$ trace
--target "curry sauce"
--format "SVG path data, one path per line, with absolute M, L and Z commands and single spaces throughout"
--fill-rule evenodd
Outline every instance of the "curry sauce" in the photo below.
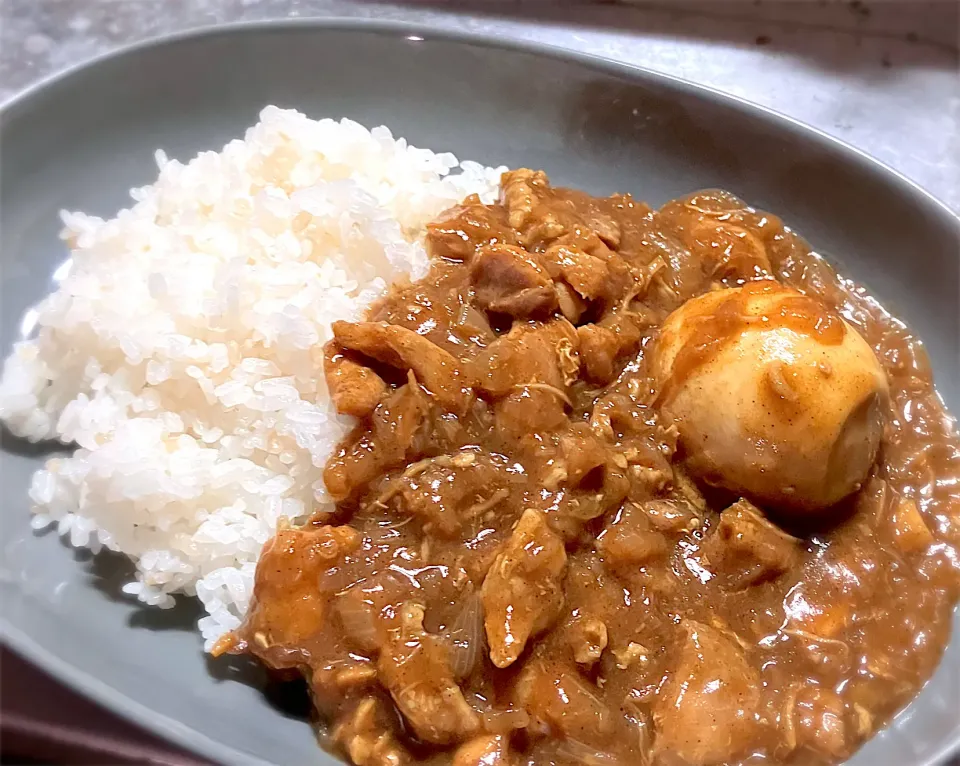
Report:
M 752 209 L 725 191 L 700 192 L 655 210 L 625 194 L 602 198 L 550 186 L 543 173 L 520 169 L 504 174 L 500 202 L 488 206 L 471 197 L 429 227 L 430 273 L 418 282 L 394 285 L 360 323 L 337 322 L 325 355 L 325 374 L 335 404 L 358 424 L 325 466 L 324 481 L 337 509 L 298 528 L 282 527 L 259 559 L 253 607 L 230 648 L 252 653 L 271 669 L 305 676 L 329 745 L 358 766 L 538 764 L 832 764 L 846 758 L 912 698 L 936 667 L 948 637 L 960 579 L 960 442 L 937 394 L 921 343 L 861 288 L 840 277 L 775 216 Z M 845 319 L 873 348 L 889 383 L 879 455 L 859 490 L 822 514 L 797 516 L 699 483 L 687 472 L 676 426 L 659 411 L 663 393 L 650 367 L 660 327 L 672 312 L 696 296 L 734 286 L 752 292 L 793 288 L 805 296 L 765 319 L 836 344 L 843 336 Z M 734 311 L 705 323 L 676 373 L 686 375 L 746 320 Z

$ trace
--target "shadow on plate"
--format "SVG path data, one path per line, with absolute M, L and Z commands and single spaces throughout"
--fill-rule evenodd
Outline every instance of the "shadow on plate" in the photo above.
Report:
M 38 459 L 42 459 L 59 454 L 67 454 L 72 450 L 69 446 L 57 441 L 49 440 L 34 442 L 12 434 L 5 425 L 0 425 L 0 451 L 19 457 Z
M 205 659 L 209 675 L 218 682 L 230 681 L 244 684 L 260 691 L 271 707 L 286 717 L 306 721 L 311 719 L 312 708 L 307 684 L 303 678 L 285 679 L 274 675 L 258 662 L 247 656 L 223 655 L 217 658 L 207 655 Z
M 174 608 L 162 609 L 143 605 L 132 596 L 122 591 L 123 585 L 135 578 L 135 566 L 125 555 L 109 551 L 102 551 L 94 556 L 88 549 L 72 549 L 76 560 L 84 564 L 91 584 L 108 598 L 130 603 L 135 609 L 128 618 L 130 628 L 152 631 L 180 631 L 197 634 L 197 650 L 202 651 L 197 622 L 206 614 L 201 603 L 196 597 L 178 596 Z M 268 703 L 278 712 L 287 717 L 305 720 L 310 718 L 311 705 L 306 683 L 302 679 L 284 680 L 273 676 L 259 663 L 247 656 L 224 655 L 218 658 L 204 655 L 208 673 L 216 681 L 241 683 L 260 691 Z

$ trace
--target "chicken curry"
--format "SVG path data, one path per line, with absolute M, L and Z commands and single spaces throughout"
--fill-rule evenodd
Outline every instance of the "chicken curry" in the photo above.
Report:
M 960 584 L 960 446 L 919 342 L 864 291 L 835 272 L 777 218 L 720 191 L 699 192 L 655 210 L 625 194 L 602 198 L 551 186 L 543 173 L 523 169 L 503 174 L 500 202 L 488 206 L 471 197 L 428 227 L 431 272 L 418 282 L 394 285 L 361 322 L 336 322 L 324 356 L 326 382 L 339 412 L 357 417 L 357 426 L 325 466 L 324 481 L 337 509 L 301 527 L 282 527 L 259 559 L 253 604 L 244 626 L 217 649 L 253 654 L 274 671 L 304 675 L 329 744 L 357 766 L 579 764 L 831 764 L 844 760 L 915 695 L 941 658 Z

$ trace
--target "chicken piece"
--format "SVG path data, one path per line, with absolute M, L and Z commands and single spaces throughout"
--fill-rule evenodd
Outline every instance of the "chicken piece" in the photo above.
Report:
M 599 746 L 603 744 L 603 738 L 612 730 L 613 720 L 611 712 L 601 700 L 599 690 L 581 675 L 574 665 L 562 662 L 547 662 L 535 657 L 522 668 L 516 684 L 515 695 L 518 702 L 536 722 L 565 738 L 578 743 Z
M 548 209 L 538 215 L 534 215 L 532 219 L 523 229 L 520 239 L 523 246 L 529 250 L 540 252 L 554 242 L 568 231 L 567 227 L 552 209 Z
M 607 214 L 596 212 L 591 215 L 588 215 L 586 221 L 588 225 L 593 231 L 606 245 L 614 250 L 619 247 L 621 240 L 621 232 L 620 225 L 612 218 Z
M 475 365 L 478 388 L 485 394 L 498 400 L 495 405 L 497 431 L 506 442 L 518 441 L 533 433 L 551 433 L 567 425 L 566 407 L 570 404 L 566 387 L 576 379 L 579 363 L 576 332 L 567 320 L 558 318 L 544 323 L 517 324 L 507 335 L 497 339 L 476 358 Z
M 635 356 L 639 350 L 645 330 L 655 323 L 655 318 L 649 314 L 621 310 L 607 315 L 597 324 L 586 324 L 577 328 L 580 345 L 581 360 L 586 378 L 601 385 L 609 384 L 618 373 L 617 361 L 626 357 Z
M 532 213 L 538 204 L 541 191 L 549 186 L 546 174 L 542 171 L 535 171 L 525 168 L 520 168 L 516 170 L 505 172 L 501 179 L 501 200 L 508 212 L 509 226 L 521 231 L 532 218 Z
M 366 417 L 373 411 L 387 392 L 388 388 L 385 382 L 372 370 L 347 356 L 336 343 L 331 342 L 324 347 L 324 375 L 331 398 L 338 412 L 360 418 Z
M 520 243 L 529 250 L 542 249 L 544 245 L 566 233 L 566 227 L 553 210 L 542 208 L 540 204 L 544 195 L 549 194 L 549 182 L 544 172 L 522 168 L 504 173 L 501 180 L 501 200 L 508 212 L 509 225 L 520 233 Z
M 610 281 L 610 273 L 606 262 L 602 259 L 589 254 L 572 244 L 556 244 L 547 250 L 542 257 L 548 271 L 554 279 L 562 279 L 581 297 L 588 301 L 606 297 Z
M 382 401 L 372 415 L 372 429 L 355 432 L 355 440 L 348 440 L 328 461 L 323 473 L 324 483 L 330 495 L 336 500 L 345 499 L 358 490 L 365 490 L 370 482 L 386 470 L 403 463 L 414 449 L 416 437 L 430 409 L 426 395 L 417 387 L 413 387 L 408 384 L 399 388 Z
M 605 385 L 611 382 L 616 374 L 615 362 L 621 350 L 621 346 L 616 334 L 611 330 L 595 324 L 587 324 L 577 328 L 581 362 L 586 378 L 594 383 Z
M 400 495 L 405 509 L 422 520 L 425 533 L 449 537 L 459 534 L 463 525 L 474 521 L 478 516 L 491 510 L 510 495 L 504 471 L 488 456 L 467 451 L 452 455 L 444 455 L 423 460 L 407 469 Z
M 573 651 L 574 659 L 578 664 L 589 665 L 599 660 L 608 643 L 608 632 L 605 623 L 600 619 L 587 615 L 579 615 L 566 629 L 566 637 Z
M 398 708 L 420 739 L 435 744 L 447 744 L 463 740 L 471 736 L 479 727 L 479 717 L 466 701 L 451 672 L 449 645 L 439 637 L 426 633 L 423 627 L 424 606 L 413 602 L 402 604 L 396 619 L 397 626 L 390 630 L 378 662 L 378 668 L 382 682 L 389 691 Z
M 616 336 L 618 345 L 617 356 L 621 357 L 634 355 L 638 352 L 646 330 L 660 323 L 657 314 L 651 310 L 646 309 L 640 305 L 635 308 L 628 309 L 619 309 L 611 313 L 606 314 L 599 322 L 599 326 L 611 331 Z
M 566 562 L 566 554 L 562 540 L 550 530 L 542 513 L 529 508 L 524 512 L 502 550 L 492 564 L 482 585 L 481 596 L 485 614 L 484 624 L 492 661 L 499 669 L 509 666 L 521 655 L 528 640 L 549 627 L 559 614 L 563 601 L 561 578 Z
M 655 527 L 648 513 L 640 506 L 628 502 L 621 507 L 612 520 L 597 537 L 597 548 L 603 558 L 604 563 L 613 567 L 637 567 L 666 556 L 670 551 L 671 547 L 665 535 Z
M 629 491 L 630 481 L 626 474 L 628 468 L 626 459 L 600 439 L 586 422 L 570 424 L 568 432 L 560 438 L 562 461 L 557 462 L 556 467 L 562 471 L 556 483 L 562 482 L 573 491 L 564 512 L 573 518 L 586 522 L 618 507 Z
M 569 430 L 560 440 L 560 445 L 564 460 L 567 480 L 570 487 L 577 487 L 584 483 L 593 474 L 601 473 L 610 458 L 609 450 L 606 445 L 590 428 L 587 423 L 573 423 Z
M 785 634 L 793 636 L 804 642 L 822 643 L 838 649 L 845 653 L 850 650 L 840 638 L 851 622 L 851 606 L 823 585 L 823 581 L 802 580 L 787 592 L 782 603 L 786 619 L 781 630 Z
M 319 662 L 312 665 L 312 674 L 307 667 L 299 668 L 309 682 L 310 695 L 315 707 L 324 715 L 331 715 L 339 710 L 344 697 L 368 693 L 375 688 L 377 674 L 375 661 L 355 654 L 344 661 Z
M 761 682 L 757 673 L 746 661 L 738 644 L 718 629 L 685 619 L 679 626 L 683 634 L 677 664 L 662 687 L 653 704 L 653 718 L 656 728 L 655 749 L 659 752 L 670 752 L 694 766 L 707 766 L 731 761 L 751 744 L 755 728 L 755 717 L 758 710 Z
M 932 535 L 918 508 L 916 501 L 901 497 L 896 497 L 889 518 L 890 528 L 893 539 L 899 548 L 906 554 L 912 554 L 926 549 L 934 540 Z
M 475 738 L 461 745 L 454 753 L 451 766 L 510 766 L 511 762 L 508 737 L 501 734 L 490 734 Z
M 557 298 L 558 307 L 563 316 L 571 323 L 576 324 L 588 308 L 587 302 L 583 299 L 567 284 L 561 281 L 558 282 L 554 281 L 554 288 Z
M 714 531 L 703 541 L 702 549 L 704 562 L 714 571 L 725 579 L 728 586 L 736 588 L 744 587 L 772 579 L 793 568 L 798 562 L 803 549 L 802 541 L 788 534 L 765 518 L 762 512 L 747 500 L 741 500 L 723 511 Z
M 477 303 L 486 310 L 518 317 L 550 314 L 557 306 L 557 297 L 551 277 L 536 257 L 520 248 L 507 245 L 496 244 L 482 247 L 478 249 L 471 268 L 471 277 L 476 293 Z
M 320 591 L 325 572 L 360 547 L 361 538 L 358 532 L 349 526 L 322 526 L 301 528 L 284 527 L 265 545 L 256 570 L 253 598 L 246 620 L 240 632 L 250 651 L 272 668 L 298 667 L 309 658 L 311 640 L 320 634 L 328 620 L 328 595 Z
M 404 327 L 378 322 L 353 323 L 337 320 L 332 326 L 335 339 L 343 347 L 398 369 L 413 371 L 419 384 L 436 399 L 439 405 L 452 412 L 463 413 L 470 404 L 471 384 L 461 368 L 458 360 L 445 350 L 415 332 Z
M 532 434 L 543 434 L 556 432 L 564 428 L 569 422 L 564 409 L 568 399 L 557 389 L 534 384 L 520 387 L 495 403 L 496 430 L 501 439 L 507 443 L 523 441 Z
M 731 194 L 708 189 L 668 203 L 658 212 L 657 217 L 665 227 L 678 231 L 683 245 L 701 262 L 704 276 L 734 286 L 753 280 L 768 278 L 774 273 L 766 248 L 759 235 L 747 229 L 742 214 L 746 204 Z M 766 230 L 771 233 L 781 228 L 771 216 L 764 216 Z
M 851 754 L 855 743 L 855 730 L 843 700 L 832 689 L 797 684 L 787 694 L 780 717 L 780 724 L 786 745 L 791 749 L 803 748 L 835 761 L 843 760 Z
M 675 420 L 690 471 L 703 480 L 775 509 L 811 513 L 828 508 L 860 487 L 875 459 L 882 432 L 882 414 L 889 396 L 887 378 L 871 347 L 848 323 L 815 299 L 767 279 L 734 289 L 715 291 L 689 301 L 667 318 L 655 348 L 654 361 L 662 415 Z
M 713 265 L 713 278 L 732 280 L 736 283 L 751 280 L 769 278 L 773 272 L 765 247 L 759 238 L 742 227 L 711 218 L 705 218 L 690 228 L 684 241 L 697 253 L 704 253 Z
M 384 703 L 373 697 L 364 697 L 349 714 L 337 722 L 332 731 L 332 737 L 346 752 L 352 763 L 358 766 L 405 766 L 413 762 L 411 757 L 398 742 L 394 733 L 390 712 L 384 709 Z
M 455 261 L 467 262 L 472 259 L 477 248 L 485 244 L 496 242 L 510 245 L 519 244 L 515 233 L 509 226 L 507 216 L 501 207 L 483 205 L 477 195 L 469 195 L 461 205 L 453 207 L 427 226 L 425 245 L 430 256 Z
M 480 391 L 494 398 L 504 397 L 516 389 L 531 384 L 542 384 L 556 389 L 565 397 L 565 387 L 575 380 L 579 367 L 578 340 L 575 328 L 566 319 L 558 318 L 547 322 L 518 323 L 504 336 L 500 337 L 479 354 L 475 362 L 477 385 Z

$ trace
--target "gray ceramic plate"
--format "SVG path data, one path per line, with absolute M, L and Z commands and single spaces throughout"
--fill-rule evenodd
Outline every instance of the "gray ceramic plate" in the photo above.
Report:
M 269 103 L 298 108 L 313 116 L 347 116 L 369 125 L 384 123 L 415 143 L 491 164 L 543 167 L 554 181 L 604 193 L 628 191 L 655 204 L 699 187 L 721 186 L 782 215 L 848 273 L 865 282 L 927 341 L 945 400 L 960 412 L 958 369 L 958 221 L 945 207 L 899 175 L 850 148 L 778 115 L 664 75 L 530 45 L 514 45 L 408 27 L 348 23 L 247 25 L 193 34 L 131 49 L 47 82 L 7 105 L 0 116 L 0 220 L 3 354 L 18 335 L 20 313 L 49 289 L 51 272 L 66 255 L 58 237 L 58 210 L 69 207 L 108 217 L 125 204 L 128 188 L 154 180 L 153 149 L 161 147 L 179 160 L 222 145 L 256 120 L 259 108 Z M 217 761 L 229 763 L 327 763 L 308 726 L 263 695 L 242 666 L 206 661 L 193 626 L 198 612 L 190 603 L 169 612 L 145 611 L 118 593 L 125 574 L 122 560 L 77 554 L 52 535 L 36 536 L 28 530 L 27 477 L 43 459 L 38 451 L 6 438 L 2 455 L 2 632 L 9 645 L 77 689 L 157 732 Z M 891 729 L 869 744 L 851 764 L 935 764 L 960 744 L 960 642 L 955 640 L 936 677 Z

